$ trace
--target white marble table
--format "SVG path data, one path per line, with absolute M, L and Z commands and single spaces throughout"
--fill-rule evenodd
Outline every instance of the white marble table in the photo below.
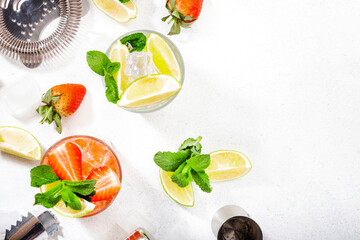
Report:
M 113 39 L 128 31 L 139 29 L 149 29 L 167 33 L 169 27 L 159 19 L 167 14 L 163 1 L 147 0 L 134 0 L 139 7 L 138 18 L 127 24 L 118 24 L 91 5 L 90 12 L 86 19 L 90 37 L 81 43 L 69 64 L 47 72 L 22 69 L 0 57 L 0 78 L 5 86 L 17 79 L 35 79 L 43 92 L 55 84 L 71 82 L 85 84 L 88 92 L 78 112 L 63 121 L 64 129 L 62 135 L 57 134 L 52 125 L 39 125 L 39 117 L 26 121 L 19 121 L 0 109 L 0 125 L 14 125 L 27 129 L 37 137 L 45 150 L 56 141 L 66 136 L 77 134 L 86 134 L 109 140 L 118 149 L 124 175 L 124 186 L 113 205 L 103 213 L 90 218 L 70 219 L 58 216 L 63 228 L 63 240 L 90 239 L 120 239 L 119 226 L 127 225 L 129 212 L 137 211 L 154 226 L 154 238 L 158 240 L 202 240 L 215 239 L 211 231 L 210 222 L 215 211 L 222 206 L 232 204 L 240 205 L 259 223 L 267 240 L 339 239 L 360 240 L 360 144 L 360 2 L 353 0 L 305 0 L 301 1 L 287 0 L 268 1 L 264 0 L 229 0 L 225 1 L 205 0 L 201 17 L 190 30 L 186 30 L 179 36 L 171 37 L 182 53 L 186 67 L 185 83 L 179 96 L 163 110 L 146 114 L 136 114 L 125 111 L 106 101 L 104 95 L 103 80 L 90 71 L 85 60 L 86 51 L 95 49 L 105 51 Z M 237 149 L 247 154 L 253 163 L 253 169 L 246 177 L 232 181 L 212 184 L 214 190 L 210 195 L 195 188 L 196 202 L 194 208 L 185 208 L 175 203 L 164 192 L 159 181 L 158 168 L 151 159 L 158 150 L 175 150 L 185 138 L 203 136 L 203 152 L 209 152 L 219 149 Z M 38 163 L 23 160 L 0 152 L 0 210 L 16 210 L 22 212 L 31 210 L 36 189 L 30 187 L 29 170 Z

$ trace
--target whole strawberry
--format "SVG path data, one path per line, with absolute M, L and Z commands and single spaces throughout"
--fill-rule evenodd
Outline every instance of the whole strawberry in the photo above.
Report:
M 170 16 L 171 18 L 169 22 L 169 23 L 174 22 L 170 31 L 168 34 L 171 35 L 179 34 L 181 30 L 181 27 L 187 28 L 196 20 L 197 20 L 200 14 L 202 8 L 203 0 L 167 0 L 166 7 L 169 11 L 170 15 L 163 18 L 161 20 L 165 22 Z
M 49 124 L 54 121 L 56 125 L 56 130 L 60 133 L 62 132 L 61 117 L 66 117 L 71 115 L 77 110 L 81 103 L 86 93 L 86 89 L 83 85 L 79 84 L 63 84 L 52 87 L 44 94 L 42 98 L 42 102 L 46 104 L 38 107 L 36 111 L 44 118 L 39 122 L 42 123 L 46 122 Z

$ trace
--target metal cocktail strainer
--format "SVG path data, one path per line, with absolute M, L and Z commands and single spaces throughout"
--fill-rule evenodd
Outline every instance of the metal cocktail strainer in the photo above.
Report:
M 43 62 L 53 59 L 62 55 L 69 46 L 73 43 L 74 39 L 80 28 L 81 17 L 86 14 L 89 8 L 87 0 L 0 0 L 0 52 L 12 59 L 22 62 L 27 68 L 36 68 Z M 58 26 L 48 34 L 44 36 L 45 29 L 56 20 Z

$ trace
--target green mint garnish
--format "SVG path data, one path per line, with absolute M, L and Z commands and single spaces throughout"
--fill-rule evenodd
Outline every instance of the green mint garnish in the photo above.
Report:
M 121 39 L 120 42 L 128 47 L 129 51 L 132 52 L 136 51 L 140 52 L 145 48 L 146 44 L 146 40 L 147 40 L 146 36 L 142 33 L 135 33 L 130 35 L 129 35 Z
M 131 1 L 129 0 L 118 0 L 122 3 L 125 3 Z
M 64 202 L 66 207 L 69 207 L 75 210 L 81 210 L 81 203 L 79 198 L 68 188 L 64 188 L 62 191 L 62 199 Z
M 61 190 L 63 189 L 63 185 L 62 182 L 60 182 L 55 185 L 56 186 L 43 193 L 39 193 L 35 195 L 35 201 L 34 205 L 42 205 L 47 208 L 51 208 L 55 206 L 61 199 L 62 197 Z
M 193 152 L 198 154 L 201 153 L 202 145 L 201 146 L 200 142 L 202 138 L 201 136 L 196 139 L 192 138 L 189 138 L 182 143 L 179 149 L 179 151 L 182 150 L 189 149 Z
M 113 76 L 113 75 L 119 71 L 120 67 L 120 63 L 118 62 L 111 62 L 109 58 L 103 53 L 99 51 L 88 51 L 87 54 L 87 62 L 90 68 L 96 73 L 102 76 L 105 76 L 105 82 L 106 92 L 105 90 L 106 97 L 108 101 L 113 103 L 116 104 L 119 99 L 119 95 L 117 82 L 116 81 Z
M 184 162 L 174 173 L 171 177 L 172 181 L 178 185 L 180 187 L 185 187 L 189 185 L 192 180 L 191 173 L 190 174 L 191 169 L 189 165 L 185 162 Z
M 51 208 L 55 206 L 60 200 L 64 201 L 65 205 L 75 210 L 81 210 L 81 203 L 79 198 L 82 198 L 88 201 L 92 201 L 90 197 L 96 194 L 95 188 L 96 180 L 87 180 L 75 181 L 61 180 L 49 165 L 40 165 L 30 170 L 31 180 L 31 187 L 40 187 L 43 185 L 59 181 L 54 187 L 49 189 L 43 193 L 39 193 L 35 195 L 35 201 L 34 205 L 42 205 L 47 208 Z
M 113 76 L 107 73 L 106 72 L 105 78 L 105 82 L 106 92 L 105 90 L 106 97 L 108 101 L 113 103 L 116 104 L 119 99 L 118 85 L 117 85 L 116 81 Z
M 209 178 L 205 171 L 206 168 L 208 168 L 211 162 L 209 154 L 201 154 L 202 147 L 200 143 L 202 137 L 198 137 L 197 139 L 189 138 L 182 143 L 180 147 L 178 152 L 159 152 L 155 154 L 154 158 L 154 162 L 161 168 L 165 171 L 169 171 L 174 172 L 170 179 L 180 187 L 187 187 L 193 180 L 199 186 L 202 191 L 207 192 L 213 191 L 210 185 Z
M 87 61 L 89 66 L 93 71 L 102 76 L 106 75 L 105 74 L 105 69 L 111 62 L 109 58 L 103 53 L 99 51 L 88 51 L 87 54 Z
M 210 162 L 211 164 L 210 155 L 208 154 L 200 154 L 202 155 L 197 155 L 191 158 L 186 161 L 189 166 L 193 169 L 198 172 L 199 171 L 204 171 L 208 166 L 209 168 Z
M 175 152 L 159 152 L 155 154 L 154 159 L 155 163 L 164 170 L 167 171 L 174 171 L 184 162 L 191 156 L 191 151 L 187 150 L 183 151 Z
M 60 180 L 60 179 L 49 165 L 39 165 L 39 166 L 32 168 L 30 172 L 31 180 L 31 186 L 34 187 L 40 187 L 45 184 L 47 184 Z
M 212 187 L 210 186 L 209 177 L 206 173 L 205 171 L 195 171 L 193 168 L 191 171 L 191 174 L 195 182 L 200 188 L 202 191 L 210 193 L 212 191 Z
M 94 191 L 94 187 L 96 183 L 96 180 L 89 180 L 73 181 L 63 180 L 63 182 L 67 188 L 69 188 L 72 192 L 80 194 L 84 196 L 92 194 Z

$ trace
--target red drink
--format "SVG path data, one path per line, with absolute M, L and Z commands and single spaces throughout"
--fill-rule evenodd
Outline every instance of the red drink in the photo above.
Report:
M 96 138 L 88 136 L 82 136 L 71 136 L 61 140 L 48 149 L 40 163 L 50 165 L 58 176 L 63 180 L 78 181 L 86 179 L 96 179 L 97 181 L 95 188 L 97 192 L 95 196 L 93 196 L 91 202 L 97 206 L 89 213 L 85 215 L 87 217 L 98 213 L 106 209 L 116 197 L 121 187 L 121 182 L 122 178 L 121 167 L 117 157 L 111 148 L 104 142 Z

